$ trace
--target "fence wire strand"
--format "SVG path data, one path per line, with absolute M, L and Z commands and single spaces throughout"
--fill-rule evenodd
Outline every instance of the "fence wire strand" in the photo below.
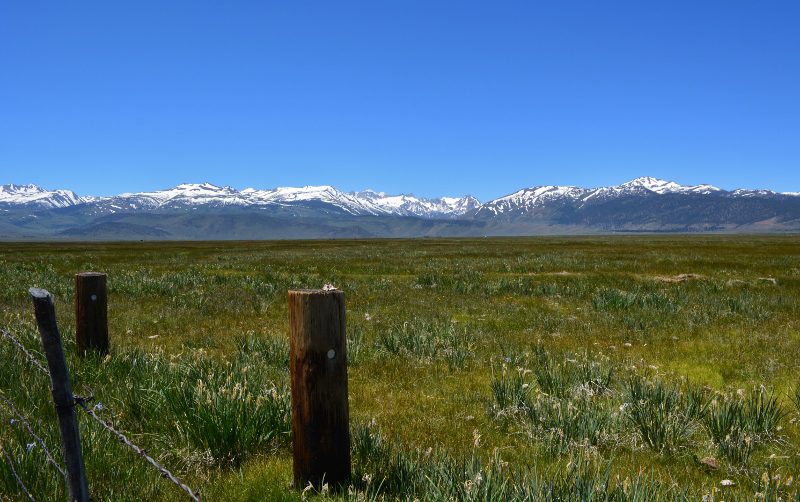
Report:
M 31 502 L 35 502 L 34 498 L 25 485 L 19 476 L 14 467 L 12 460 L 10 456 L 3 446 L 2 442 L 0 442 L 0 450 L 3 454 L 9 467 L 12 474 L 16 481 L 23 491 L 27 497 Z
M 111 433 L 116 436 L 118 440 L 144 459 L 160 472 L 163 477 L 169 480 L 188 494 L 191 499 L 197 502 L 201 502 L 199 493 L 194 491 L 181 480 L 160 464 L 154 459 L 143 449 L 130 441 L 124 434 L 113 427 L 107 422 L 101 418 L 90 408 L 86 404 L 84 398 L 76 398 L 76 404 L 104 428 Z
M 123 434 L 97 415 L 93 410 L 86 406 L 87 397 L 74 396 L 76 404 L 104 428 L 111 433 L 121 442 L 153 466 L 165 478 L 169 480 L 189 495 L 192 500 L 200 502 L 200 496 L 176 476 L 150 456 L 144 449 L 133 443 Z M 0 328 L 0 334 L 13 343 L 28 359 L 34 366 L 49 377 L 51 373 L 42 364 L 39 359 L 30 352 L 25 347 L 15 336 L 5 329 Z M 49 461 L 65 476 L 65 471 L 57 464 L 41 439 L 35 434 L 27 421 L 17 412 L 12 403 L 0 395 L 0 399 L 11 409 L 26 426 L 30 432 L 43 448 Z M 29 499 L 34 500 L 29 494 Z
M 27 430 L 27 431 L 42 448 L 47 459 L 62 476 L 66 479 L 66 474 L 65 470 L 55 459 L 51 452 L 46 445 L 43 439 L 35 433 L 30 423 L 8 399 L 0 392 L 0 400 L 15 415 L 17 421 L 23 424 Z
M 6 338 L 18 348 L 28 359 L 34 366 L 49 377 L 50 373 L 48 369 L 40 362 L 40 359 L 33 355 L 15 336 L 5 329 L 0 328 L 0 334 Z

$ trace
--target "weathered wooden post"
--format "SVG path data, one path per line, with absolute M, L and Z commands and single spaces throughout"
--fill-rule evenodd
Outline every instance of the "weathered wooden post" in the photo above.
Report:
M 78 355 L 85 356 L 88 351 L 95 351 L 101 354 L 107 354 L 109 350 L 107 315 L 107 301 L 106 274 L 92 272 L 76 273 L 75 302 L 76 326 L 76 340 Z
M 293 463 L 295 487 L 301 489 L 310 483 L 319 489 L 324 483 L 336 490 L 349 482 L 351 471 L 346 341 L 345 334 L 345 294 L 338 290 L 298 290 L 288 292 L 290 336 L 290 360 L 292 407 Z
M 60 335 L 57 325 L 52 295 L 46 290 L 31 287 L 29 292 L 33 300 L 36 320 L 48 364 L 51 380 L 51 389 L 59 424 L 63 456 L 66 468 L 70 502 L 89 502 L 88 486 L 84 468 L 80 439 L 75 410 L 75 404 Z

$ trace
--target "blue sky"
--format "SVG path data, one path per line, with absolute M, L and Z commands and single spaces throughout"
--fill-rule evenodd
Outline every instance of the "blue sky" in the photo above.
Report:
M 241 188 L 330 184 L 346 190 L 367 188 L 429 196 L 471 193 L 484 200 L 524 187 L 543 184 L 608 185 L 645 175 L 732 188 L 742 186 L 800 192 L 800 2 L 728 0 L 655 1 L 459 2 L 416 1 L 310 2 L 231 1 L 41 2 L 5 2 L 0 9 L 0 182 L 28 182 L 95 195 L 164 188 L 183 182 L 209 181 Z

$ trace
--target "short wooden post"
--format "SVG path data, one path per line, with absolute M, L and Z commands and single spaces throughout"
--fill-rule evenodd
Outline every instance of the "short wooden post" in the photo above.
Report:
M 69 498 L 70 502 L 89 502 L 88 486 L 84 468 L 80 439 L 75 410 L 75 404 L 60 335 L 57 325 L 52 295 L 46 290 L 31 287 L 29 292 L 33 300 L 36 320 L 48 364 L 51 380 L 51 389 L 59 424 L 62 446 L 62 452 L 67 472 Z
M 109 350 L 107 315 L 107 303 L 106 274 L 92 272 L 76 273 L 75 302 L 76 324 L 76 341 L 78 354 L 82 356 L 86 355 L 87 351 L 95 351 L 101 354 L 107 354 Z
M 346 342 L 345 333 L 345 298 L 343 292 L 336 290 L 298 290 L 288 292 L 290 336 L 290 362 L 292 405 L 293 460 L 295 488 L 302 489 L 310 483 L 318 489 L 325 483 L 332 489 L 339 489 L 349 481 L 351 473 Z

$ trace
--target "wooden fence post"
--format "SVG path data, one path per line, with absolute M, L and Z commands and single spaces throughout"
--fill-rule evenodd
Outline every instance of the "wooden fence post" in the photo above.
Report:
M 345 300 L 343 292 L 336 290 L 298 290 L 288 292 L 290 336 L 290 361 L 292 408 L 293 464 L 295 488 L 302 489 L 310 483 L 320 489 L 324 483 L 336 490 L 349 482 L 351 471 L 346 342 L 345 327 Z
M 28 290 L 33 300 L 35 315 L 49 369 L 51 380 L 51 389 L 59 424 L 64 461 L 66 466 L 69 496 L 70 502 L 89 502 L 88 486 L 83 461 L 80 439 L 75 410 L 75 403 L 60 336 L 57 325 L 52 295 L 44 289 L 32 288 Z
M 106 274 L 92 272 L 76 273 L 75 302 L 76 328 L 76 340 L 78 355 L 85 356 L 90 349 L 104 355 L 108 353 L 109 347 L 107 316 L 107 301 Z

